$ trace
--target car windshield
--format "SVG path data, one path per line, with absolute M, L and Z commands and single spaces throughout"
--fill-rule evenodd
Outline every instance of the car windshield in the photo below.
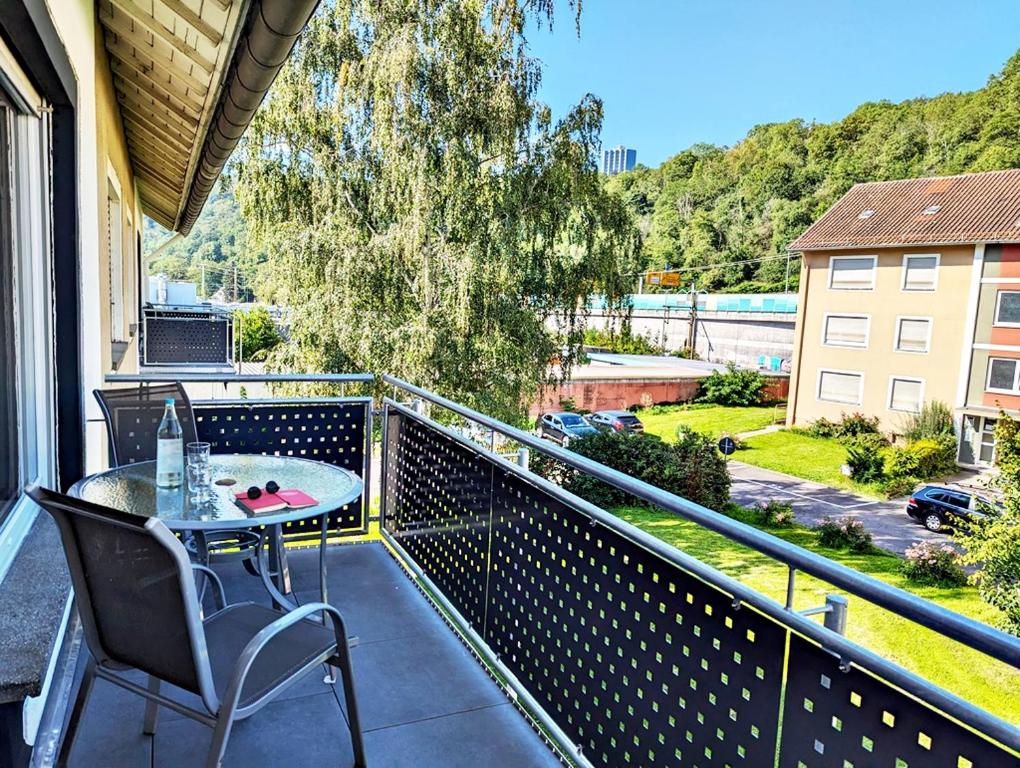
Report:
M 581 416 L 574 414 L 563 414 L 560 418 L 564 426 L 570 427 L 587 425 L 585 421 Z

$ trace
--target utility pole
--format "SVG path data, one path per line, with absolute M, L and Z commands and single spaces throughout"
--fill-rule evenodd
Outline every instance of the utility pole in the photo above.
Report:
M 690 305 L 688 338 L 688 344 L 689 354 L 693 357 L 696 342 L 697 312 L 697 291 L 693 279 L 691 283 L 689 298 Z
M 238 299 L 238 279 L 237 266 L 235 262 L 234 267 L 233 284 L 233 288 L 234 302 L 237 303 Z
M 789 293 L 790 264 L 791 260 L 791 255 L 789 250 L 787 250 L 786 259 L 785 285 L 784 290 L 785 293 Z
M 206 275 L 205 264 L 201 264 L 201 295 L 204 299 L 206 296 Z

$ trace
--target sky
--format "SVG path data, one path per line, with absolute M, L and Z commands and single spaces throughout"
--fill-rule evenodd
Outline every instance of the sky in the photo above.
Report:
M 558 0 L 554 30 L 532 30 L 528 36 L 531 53 L 545 64 L 540 96 L 559 117 L 589 91 L 604 100 L 605 117 L 602 135 L 604 147 L 624 144 L 637 150 L 638 163 L 653 166 L 698 141 L 732 146 L 756 124 L 785 121 L 796 117 L 822 122 L 839 119 L 865 101 L 905 99 L 981 88 L 1020 46 L 1020 0 L 711 0 L 584 0 L 579 39 L 566 1 Z

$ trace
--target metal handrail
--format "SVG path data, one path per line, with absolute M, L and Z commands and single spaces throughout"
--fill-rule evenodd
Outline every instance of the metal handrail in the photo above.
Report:
M 768 616 L 792 630 L 819 643 L 824 649 L 839 657 L 841 665 L 852 663 L 878 676 L 907 693 L 931 704 L 949 716 L 969 725 L 1014 750 L 1020 750 L 1020 736 L 1013 725 L 975 706 L 971 703 L 807 618 L 804 614 L 789 610 L 772 599 L 656 537 L 504 458 L 401 404 L 387 398 L 385 404 L 406 416 L 420 421 L 477 454 L 488 454 L 487 459 L 507 473 L 518 478 L 590 518 L 592 522 L 613 531 L 669 563 L 693 575 L 730 595 L 736 603 L 742 603 Z M 413 559 L 383 527 L 382 534 L 387 541 L 399 549 L 405 559 L 413 563 Z M 485 642 L 464 619 L 465 628 L 476 642 Z M 459 612 L 444 597 L 445 607 L 459 616 Z M 430 588 L 442 595 L 442 591 L 430 583 Z M 420 575 L 424 572 L 415 564 L 414 568 Z M 504 674 L 513 675 L 500 665 Z
M 743 523 L 570 451 L 551 444 L 537 437 L 390 375 L 383 375 L 384 382 L 485 426 L 646 501 L 679 515 L 799 570 L 817 577 L 868 601 L 1013 666 L 1020 667 L 1020 639 L 873 578 Z
M 109 383 L 183 382 L 240 383 L 275 383 L 312 382 L 326 383 L 373 382 L 377 379 L 373 374 L 363 373 L 331 374 L 228 374 L 179 372 L 181 373 L 108 374 L 104 380 Z

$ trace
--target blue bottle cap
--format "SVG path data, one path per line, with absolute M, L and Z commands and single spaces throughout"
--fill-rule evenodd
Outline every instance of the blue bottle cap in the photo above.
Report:
M 166 398 L 165 400 L 165 404 L 167 405 L 171 405 L 171 406 L 175 404 L 175 399 L 173 398 Z

